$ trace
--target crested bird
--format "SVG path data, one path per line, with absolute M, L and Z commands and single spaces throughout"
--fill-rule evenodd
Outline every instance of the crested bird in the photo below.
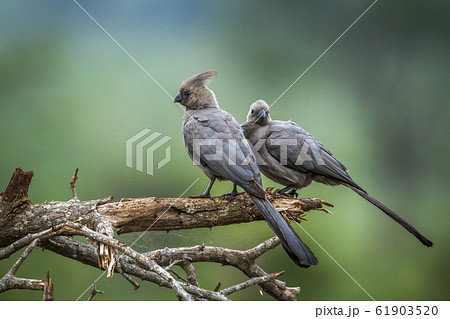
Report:
M 314 181 L 330 186 L 343 185 L 349 188 L 385 213 L 417 238 L 424 245 L 429 247 L 434 244 L 406 221 L 382 203 L 370 195 L 351 178 L 346 167 L 336 159 L 330 151 L 318 140 L 294 122 L 272 120 L 269 114 L 269 106 L 264 100 L 257 100 L 250 107 L 246 122 L 240 125 L 245 136 L 254 147 L 254 151 L 257 155 L 260 171 L 270 179 L 285 186 L 278 193 L 296 197 L 296 191 L 308 186 Z
M 244 136 L 238 123 L 233 116 L 219 107 L 215 94 L 207 86 L 208 82 L 217 75 L 215 71 L 207 71 L 193 76 L 183 82 L 179 92 L 174 99 L 174 103 L 179 103 L 185 107 L 182 123 L 182 131 L 186 149 L 190 157 L 202 170 L 210 180 L 209 184 L 204 193 L 196 197 L 210 197 L 210 191 L 215 180 L 228 180 L 234 183 L 232 195 L 236 194 L 236 184 L 244 189 L 264 217 L 270 227 L 280 239 L 283 246 L 289 256 L 298 266 L 306 268 L 319 262 L 309 248 L 303 242 L 287 221 L 274 207 L 266 197 L 262 184 L 259 168 L 251 148 Z

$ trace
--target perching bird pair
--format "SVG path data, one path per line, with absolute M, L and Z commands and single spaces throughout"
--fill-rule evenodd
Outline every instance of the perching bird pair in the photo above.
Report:
M 297 190 L 306 187 L 314 181 L 330 185 L 345 185 L 383 211 L 416 237 L 426 246 L 433 246 L 432 242 L 419 233 L 416 229 L 384 205 L 372 197 L 351 179 L 345 167 L 316 139 L 293 122 L 272 121 L 269 115 L 269 107 L 264 101 L 259 100 L 252 104 L 246 122 L 240 126 L 234 117 L 227 112 L 220 109 L 214 93 L 205 85 L 216 75 L 216 71 L 208 71 L 193 76 L 182 83 L 179 94 L 177 94 L 174 101 L 186 107 L 182 123 L 182 131 L 186 148 L 189 155 L 211 181 L 205 192 L 197 197 L 210 197 L 210 190 L 215 180 L 228 180 L 234 183 L 231 199 L 237 194 L 236 185 L 244 189 L 258 208 L 270 227 L 280 239 L 284 248 L 291 259 L 299 266 L 305 268 L 318 263 L 317 259 L 285 219 L 266 198 L 261 179 L 260 170 L 270 179 L 285 186 L 280 192 L 293 196 Z M 248 142 L 252 144 L 258 158 L 258 162 Z

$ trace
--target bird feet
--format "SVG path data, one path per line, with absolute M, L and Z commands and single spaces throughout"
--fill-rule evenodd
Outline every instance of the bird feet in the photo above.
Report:
M 234 183 L 232 192 L 223 194 L 220 196 L 228 196 L 229 194 L 230 198 L 230 202 L 231 201 L 237 196 L 246 193 L 244 192 L 238 192 L 237 189 L 237 185 L 235 184 Z
M 298 198 L 298 194 L 294 188 L 291 188 L 287 193 L 285 189 L 277 191 L 277 192 L 274 194 L 279 196 L 281 195 L 293 198 Z
M 245 191 L 239 192 L 232 191 L 232 192 L 222 194 L 221 196 L 230 196 L 230 201 L 232 201 L 235 197 L 246 193 Z
M 204 193 L 197 195 L 189 195 L 188 198 L 208 198 L 214 201 L 214 198 L 210 195 L 209 191 L 208 193 Z

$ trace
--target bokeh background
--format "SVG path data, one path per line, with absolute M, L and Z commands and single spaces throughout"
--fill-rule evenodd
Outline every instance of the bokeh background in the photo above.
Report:
M 408 1 L 377 2 L 271 109 L 272 118 L 295 121 L 322 141 L 349 169 L 352 177 L 372 194 L 414 225 L 435 243 L 434 248 L 425 248 L 416 239 L 371 205 L 345 187 L 311 186 L 300 193 L 302 197 L 319 197 L 334 204 L 333 215 L 310 211 L 303 226 L 376 300 L 449 300 L 449 294 L 449 128 L 449 1 Z M 69 181 L 75 168 L 79 167 L 78 196 L 85 200 L 114 195 L 117 201 L 123 197 L 177 197 L 198 177 L 189 194 L 202 193 L 209 180 L 190 161 L 183 146 L 181 128 L 182 109 L 99 28 L 73 1 L 17 1 L 0 1 L 0 190 L 5 189 L 15 167 L 36 172 L 28 194 L 32 202 L 70 199 Z M 373 1 L 94 1 L 79 0 L 80 4 L 174 97 L 184 79 L 199 72 L 215 68 L 220 74 L 211 84 L 221 107 L 234 115 L 239 122 L 244 122 L 250 104 L 257 99 L 265 99 L 270 105 Z M 294 226 L 320 260 L 319 266 L 305 270 L 295 266 L 280 247 L 262 257 L 258 262 L 268 271 L 287 270 L 282 279 L 292 286 L 301 286 L 300 300 L 369 300 L 368 296 L 299 227 Z M 263 221 L 249 224 L 205 229 L 146 234 L 135 246 L 139 251 L 204 243 L 245 250 L 274 235 Z M 57 300 L 76 300 L 102 272 L 50 252 L 36 249 L 20 269 L 18 276 L 42 279 L 50 269 Z M 125 141 L 146 127 L 171 137 L 172 161 L 151 176 L 125 166 Z M 176 300 L 170 290 L 145 282 L 137 292 L 117 274 L 112 280 L 102 276 L 96 286 L 106 294 L 96 296 L 96 300 Z M 226 287 L 245 279 L 242 274 L 225 266 L 197 264 L 201 286 L 212 290 L 219 281 Z M 36 291 L 10 291 L 0 295 L 0 300 L 41 300 L 42 294 Z M 254 287 L 232 296 L 236 300 L 271 300 Z M 19 255 L 0 261 L 0 274 L 4 275 Z M 217 195 L 231 190 L 231 182 L 215 184 L 213 193 Z M 139 234 L 117 236 L 131 243 Z M 265 178 L 264 186 L 278 186 Z

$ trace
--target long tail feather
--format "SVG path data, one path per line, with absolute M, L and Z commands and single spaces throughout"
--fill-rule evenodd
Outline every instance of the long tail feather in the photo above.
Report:
M 383 204 L 371 196 L 366 192 L 360 188 L 355 187 L 351 185 L 343 184 L 348 187 L 375 206 L 381 210 L 398 223 L 417 238 L 421 243 L 428 247 L 434 246 L 432 242 L 424 236 L 416 229 L 406 221 Z
M 250 197 L 264 217 L 270 227 L 280 239 L 284 248 L 292 260 L 299 266 L 304 268 L 319 264 L 316 258 L 309 248 L 301 240 L 297 234 L 283 217 L 266 198 L 260 198 L 253 195 L 249 194 Z

